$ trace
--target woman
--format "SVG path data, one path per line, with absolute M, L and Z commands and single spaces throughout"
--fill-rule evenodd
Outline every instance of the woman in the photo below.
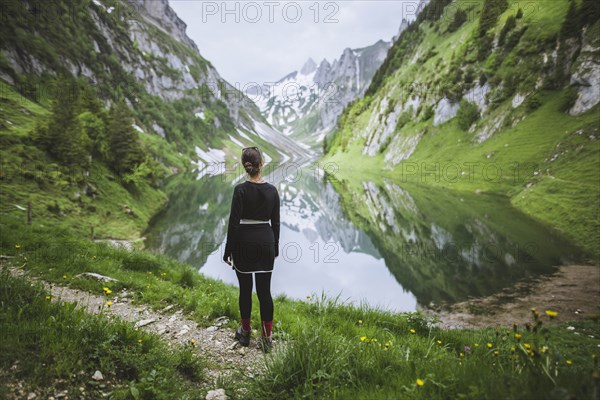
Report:
M 241 325 L 237 330 L 235 336 L 242 346 L 248 346 L 250 341 L 251 325 L 252 291 L 253 286 L 252 275 L 255 275 L 256 289 L 260 304 L 261 326 L 261 347 L 265 352 L 270 350 L 272 344 L 271 337 L 274 307 L 270 290 L 271 276 L 275 259 L 278 255 L 279 249 L 280 215 L 280 199 L 276 187 L 262 179 L 261 172 L 264 161 L 257 146 L 243 149 L 241 161 L 248 175 L 248 179 L 234 188 L 228 227 L 227 240 L 223 260 L 235 269 L 239 283 L 239 305 L 241 317 Z

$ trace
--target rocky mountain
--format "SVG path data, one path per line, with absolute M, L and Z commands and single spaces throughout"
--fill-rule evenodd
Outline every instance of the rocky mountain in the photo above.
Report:
M 289 74 L 272 85 L 264 85 L 256 96 L 252 97 L 270 124 L 296 140 L 300 140 L 313 146 L 319 145 L 325 135 L 335 124 L 337 118 L 348 103 L 364 93 L 376 71 L 384 60 L 391 43 L 381 40 L 370 46 L 359 49 L 345 49 L 339 58 L 331 63 L 324 58 L 318 65 L 311 57 L 300 69 Z
M 490 0 L 475 3 L 464 0 L 431 0 L 395 42 L 362 98 L 358 99 L 344 111 L 335 130 L 327 139 L 326 153 L 328 159 L 342 165 L 354 165 L 360 157 L 360 167 L 386 171 L 402 178 L 465 190 L 487 191 L 510 196 L 515 206 L 566 233 L 593 252 L 598 252 L 594 242 L 598 237 L 597 215 L 589 205 L 594 204 L 600 189 L 596 178 L 599 163 L 600 43 L 600 4 L 594 1 L 543 0 L 536 3 L 535 10 L 520 9 L 518 3 Z M 494 168 L 498 173 L 492 177 L 489 168 Z
M 306 151 L 271 128 L 261 115 L 255 104 L 223 79 L 209 61 L 201 56 L 196 45 L 186 34 L 186 25 L 176 14 L 166 0 L 136 0 L 132 1 L 88 0 L 76 2 L 56 1 L 42 3 L 35 1 L 10 2 L 3 6 L 6 24 L 1 27 L 0 78 L 23 96 L 41 104 L 56 77 L 65 75 L 85 80 L 96 89 L 107 107 L 117 98 L 123 97 L 135 114 L 136 130 L 159 138 L 147 140 L 155 144 L 162 140 L 175 145 L 177 152 L 197 161 L 200 166 L 216 161 L 224 161 L 229 149 L 237 155 L 240 146 L 258 144 L 264 147 L 271 159 L 293 158 Z M 224 149 L 223 155 L 215 158 L 205 156 L 215 149 Z M 168 165 L 168 157 L 157 151 L 155 156 Z M 277 149 L 272 142 L 278 142 L 282 147 Z

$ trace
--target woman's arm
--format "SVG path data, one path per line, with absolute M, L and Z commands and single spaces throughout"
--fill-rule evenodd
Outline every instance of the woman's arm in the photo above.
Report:
M 275 187 L 275 198 L 274 205 L 271 217 L 271 226 L 273 231 L 275 242 L 275 257 L 279 256 L 279 248 L 280 226 L 280 198 L 277 190 Z
M 242 212 L 243 202 L 243 197 L 240 189 L 236 186 L 232 197 L 231 208 L 228 226 L 227 239 L 223 259 L 227 264 L 231 263 L 227 260 L 232 256 L 233 249 L 237 246 L 237 232 L 239 228 L 239 224 Z

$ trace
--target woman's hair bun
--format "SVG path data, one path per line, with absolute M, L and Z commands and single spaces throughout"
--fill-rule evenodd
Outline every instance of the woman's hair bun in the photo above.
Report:
M 253 148 L 245 149 L 242 155 L 242 163 L 247 173 L 251 176 L 257 175 L 260 171 L 260 164 L 262 160 L 262 157 L 259 151 Z

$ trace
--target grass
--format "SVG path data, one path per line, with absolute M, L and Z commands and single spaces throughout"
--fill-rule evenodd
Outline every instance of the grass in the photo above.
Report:
M 577 323 L 574 332 L 562 326 L 549 326 L 545 323 L 534 332 L 526 329 L 522 320 L 515 329 L 523 336 L 517 341 L 512 329 L 445 330 L 432 327 L 430 320 L 419 313 L 398 314 L 362 306 L 352 306 L 339 300 L 313 294 L 305 301 L 293 301 L 281 295 L 275 299 L 275 337 L 280 349 L 265 359 L 265 373 L 251 379 L 241 373 L 219 382 L 232 399 L 293 398 L 313 399 L 320 398 L 478 398 L 549 398 L 557 394 L 563 397 L 595 398 L 598 390 L 598 368 L 592 356 L 597 356 L 600 333 L 597 318 Z M 119 279 L 109 287 L 117 295 L 123 289 L 132 294 L 134 303 L 143 303 L 159 309 L 172 303 L 201 325 L 208 326 L 219 316 L 229 316 L 229 328 L 235 327 L 238 316 L 236 288 L 199 275 L 189 266 L 165 257 L 141 252 L 129 252 L 74 237 L 70 231 L 53 228 L 24 225 L 8 215 L 2 218 L 2 254 L 16 256 L 14 263 L 49 281 L 102 295 L 105 284 L 76 277 L 80 272 L 96 272 Z M 134 330 L 127 324 L 119 325 L 118 335 L 105 321 L 102 329 L 94 329 L 98 317 L 76 314 L 78 323 L 92 328 L 75 330 L 68 344 L 64 343 L 66 337 L 39 321 L 58 321 L 68 316 L 50 318 L 46 310 L 69 310 L 67 314 L 78 313 L 66 306 L 45 301 L 44 293 L 21 282 L 3 277 L 1 294 L 12 315 L 18 315 L 21 307 L 21 319 L 3 318 L 3 324 L 21 324 L 25 316 L 35 320 L 24 328 L 44 331 L 45 343 L 52 343 L 38 357 L 57 357 L 61 361 L 51 368 L 43 369 L 44 358 L 30 357 L 29 375 L 23 377 L 35 387 L 43 382 L 84 370 L 89 374 L 98 364 L 115 373 L 116 382 L 125 376 L 142 392 L 147 389 L 158 398 L 183 398 L 190 383 L 173 372 L 184 355 L 171 356 L 159 341 Z M 7 366 L 27 353 L 19 347 L 10 345 L 16 349 L 2 354 Z M 165 376 L 173 376 L 176 388 L 172 393 L 161 392 Z M 131 385 L 116 383 L 114 392 L 126 397 Z M 138 338 L 150 348 L 143 358 L 138 358 Z M 122 364 L 136 371 L 138 375 L 122 375 Z M 89 332 L 95 332 L 94 340 L 83 340 Z M 259 327 L 258 313 L 254 313 L 253 326 Z M 29 289 L 38 294 L 21 298 Z M 131 350 L 122 341 L 135 344 Z M 73 379 L 73 387 L 82 383 Z
M 395 398 L 418 399 L 451 398 L 482 399 L 502 398 L 511 399 L 550 398 L 556 394 L 581 398 L 593 398 L 598 392 L 598 382 L 593 379 L 597 339 L 586 338 L 581 340 L 563 327 L 546 328 L 543 324 L 532 330 L 524 329 L 520 322 L 514 329 L 494 329 L 445 331 L 430 327 L 429 321 L 418 314 L 395 316 L 365 309 L 355 309 L 352 316 L 347 306 L 330 299 L 319 298 L 314 301 L 314 313 L 311 324 L 297 328 L 292 340 L 284 345 L 283 350 L 267 360 L 267 373 L 256 381 L 251 391 L 254 399 L 279 398 L 301 399 L 331 398 L 384 399 Z M 575 330 L 582 334 L 597 334 L 598 326 L 594 321 L 575 325 Z
M 198 385 L 204 378 L 204 362 L 195 355 L 191 347 L 170 348 L 156 336 L 135 330 L 133 325 L 116 320 L 108 321 L 104 315 L 89 315 L 77 308 L 75 303 L 51 302 L 50 297 L 39 284 L 33 285 L 26 279 L 11 276 L 5 269 L 0 274 L 0 326 L 2 333 L 0 344 L 0 372 L 4 384 L 0 386 L 0 397 L 10 396 L 9 384 L 23 383 L 26 393 L 35 392 L 45 398 L 61 390 L 71 396 L 85 395 L 98 399 L 105 395 L 115 399 L 142 399 L 165 398 L 189 399 L 197 398 Z M 97 369 L 102 372 L 104 379 L 100 382 L 90 379 Z

